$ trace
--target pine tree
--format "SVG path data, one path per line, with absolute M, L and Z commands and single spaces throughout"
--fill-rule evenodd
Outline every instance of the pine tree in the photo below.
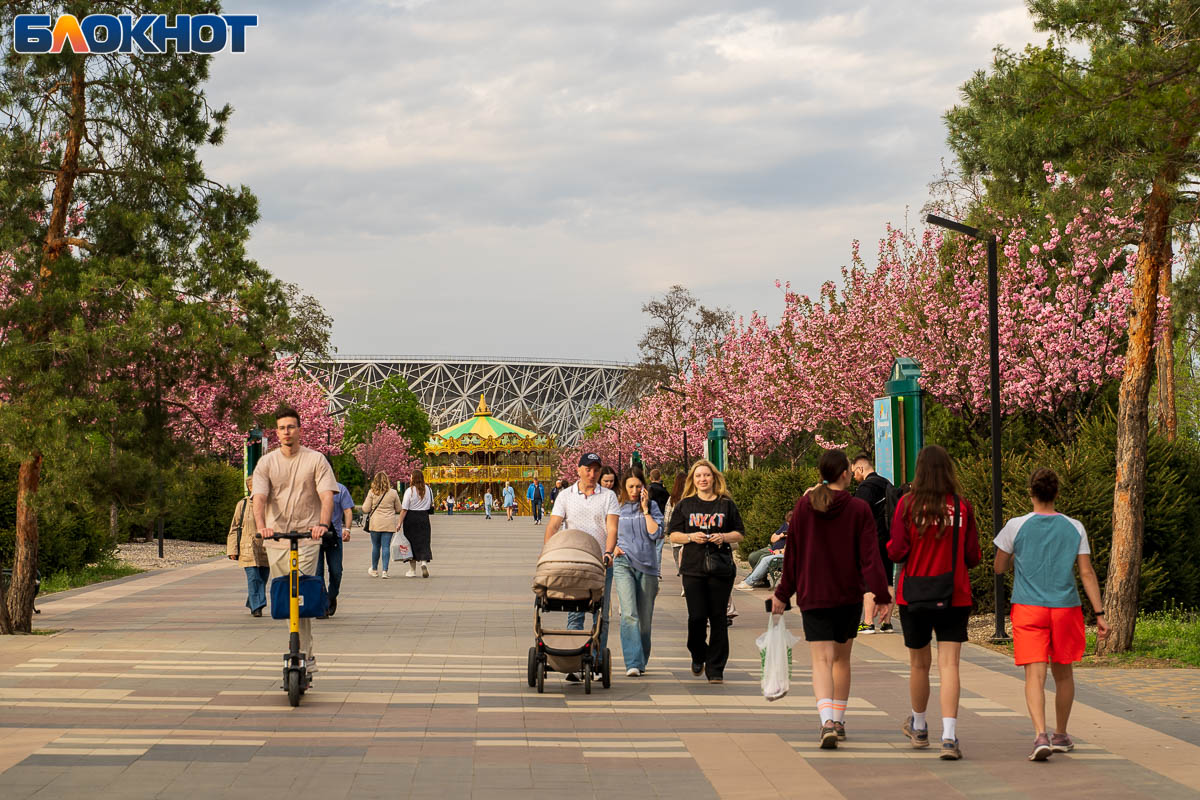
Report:
M 1112 633 L 1106 646 L 1112 651 L 1128 650 L 1132 643 L 1143 542 L 1149 391 L 1155 367 L 1154 344 L 1160 291 L 1169 290 L 1172 221 L 1188 198 L 1185 194 L 1198 154 L 1196 138 L 1200 128 L 1200 18 L 1194 4 L 1172 0 L 1027 0 L 1037 29 L 1052 34 L 1049 43 L 1014 54 L 999 48 L 990 71 L 977 73 L 963 87 L 964 103 L 948 112 L 949 143 L 967 174 L 982 176 L 992 202 L 1017 204 L 1041 190 L 1042 164 L 1047 161 L 1098 186 L 1134 186 L 1141 213 L 1125 366 L 1120 388 L 1113 516 L 1113 548 L 1105 595 Z M 1087 51 L 1084 57 L 1074 55 L 1081 44 Z
M 37 507 L 43 467 L 52 471 L 96 435 L 123 450 L 142 453 L 162 471 L 187 446 L 172 434 L 171 422 L 190 419 L 192 410 L 171 398 L 171 389 L 187 381 L 211 382 L 234 409 L 249 409 L 248 377 L 268 369 L 298 331 L 284 286 L 246 256 L 245 243 L 258 214 L 256 199 L 246 187 L 223 186 L 207 178 L 198 153 L 202 147 L 221 143 L 232 109 L 211 106 L 203 89 L 211 57 L 193 54 L 74 54 L 68 45 L 61 54 L 25 56 L 6 49 L 0 87 L 0 254 L 4 259 L 0 287 L 0 444 L 20 460 L 14 574 L 7 600 L 13 630 L 29 632 L 38 549 Z M 67 2 L 61 10 L 81 18 L 91 13 L 218 13 L 219 3 L 208 0 L 172 0 L 168 2 Z M 6 2 L 0 10 L 0 30 L 12 31 L 15 14 L 45 12 L 45 3 Z

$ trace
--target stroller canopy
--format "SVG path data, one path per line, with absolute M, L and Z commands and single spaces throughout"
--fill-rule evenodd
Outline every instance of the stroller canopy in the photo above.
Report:
M 533 583 L 533 591 L 541 596 L 561 600 L 586 601 L 598 600 L 603 597 L 606 571 L 603 563 L 601 546 L 591 534 L 577 530 L 562 530 L 546 542 L 539 558 Z

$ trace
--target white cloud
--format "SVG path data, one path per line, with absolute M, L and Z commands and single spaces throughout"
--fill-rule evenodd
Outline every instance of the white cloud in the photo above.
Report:
M 940 115 L 958 99 L 957 86 L 990 60 L 992 44 L 1036 40 L 1021 0 L 771 3 L 744 0 L 617 0 L 589 3 L 386 0 L 283 4 L 270 13 L 229 1 L 225 10 L 262 13 L 245 55 L 217 57 L 208 94 L 236 106 L 226 145 L 206 155 L 210 175 L 222 181 L 248 184 L 259 196 L 263 219 L 250 250 L 267 267 L 319 296 L 335 317 L 335 342 L 343 352 L 413 351 L 633 358 L 645 298 L 675 282 L 690 286 L 706 303 L 726 305 L 741 313 L 778 310 L 777 276 L 809 291 L 837 275 L 854 237 L 870 241 L 910 206 L 919 206 L 946 150 Z M 584 313 L 598 314 L 608 332 L 599 342 L 579 321 Z

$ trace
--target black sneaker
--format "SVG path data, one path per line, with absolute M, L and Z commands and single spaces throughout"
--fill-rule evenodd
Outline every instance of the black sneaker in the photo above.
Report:
M 858 627 L 857 632 L 864 635 L 874 634 L 876 631 L 874 624 L 860 623 Z
M 565 681 L 573 683 L 578 683 L 582 681 L 579 675 L 573 672 L 569 672 L 566 676 Z
M 819 735 L 819 748 L 825 750 L 836 749 L 838 745 L 838 737 L 836 729 L 832 721 L 826 723 L 820 728 Z
M 839 741 L 844 741 L 846 738 L 845 723 L 835 720 L 834 719 L 833 723 Z
M 698 662 L 692 662 L 691 668 L 692 674 L 697 676 L 701 674 L 704 670 L 705 664 Z
M 881 624 L 879 631 L 881 633 L 890 633 L 894 632 L 894 627 L 890 622 Z
M 262 607 L 258 607 L 260 608 L 253 609 L 250 613 L 252 617 L 262 617 Z
M 337 598 L 330 598 L 328 602 L 327 611 L 326 613 L 329 618 L 335 615 L 337 608 Z

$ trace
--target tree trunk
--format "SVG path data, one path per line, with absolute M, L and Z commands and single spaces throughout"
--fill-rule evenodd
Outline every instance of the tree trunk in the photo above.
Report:
M 1178 428 L 1176 408 L 1176 396 L 1173 310 L 1169 310 L 1164 319 L 1162 336 L 1156 349 L 1157 375 L 1157 427 L 1171 443 L 1176 441 Z M 1159 281 L 1159 295 L 1170 300 L 1172 292 L 1172 259 L 1173 253 L 1171 241 L 1168 236 Z
M 32 501 L 38 489 L 42 457 L 39 453 L 21 462 L 19 469 L 16 518 L 16 542 L 12 581 L 7 592 L 7 597 L 10 629 L 15 632 L 31 633 L 32 611 L 34 603 L 38 545 L 38 520 Z
M 1111 631 L 1102 652 L 1123 652 L 1131 649 L 1137 614 L 1144 531 L 1144 507 L 1149 391 L 1153 372 L 1152 355 L 1158 308 L 1159 281 L 1163 271 L 1163 261 L 1169 254 L 1169 223 L 1175 174 L 1161 174 L 1154 183 L 1145 207 L 1145 221 L 1134 270 L 1126 357 L 1119 395 L 1116 448 L 1116 465 L 1111 552 L 1105 591 L 1105 607 Z

